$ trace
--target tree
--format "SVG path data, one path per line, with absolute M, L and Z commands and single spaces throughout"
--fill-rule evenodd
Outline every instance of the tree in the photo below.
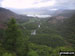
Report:
M 27 56 L 29 51 L 29 44 L 28 37 L 23 37 L 25 38 L 18 38 L 16 45 L 17 45 L 16 51 L 18 56 Z
M 26 56 L 28 51 L 27 50 L 29 50 L 27 49 L 29 47 L 27 45 L 28 44 L 28 42 L 27 43 L 25 37 L 24 37 L 22 32 L 20 28 L 16 22 L 16 20 L 13 18 L 8 22 L 7 28 L 5 32 L 5 35 L 6 37 L 4 38 L 3 46 L 5 49 L 8 50 L 9 52 L 15 52 L 17 56 L 18 55 L 18 56 L 24 56 L 26 54 Z M 27 47 L 26 46 L 27 46 Z M 27 50 L 26 49 L 27 49 Z
M 28 56 L 39 56 L 39 55 L 36 51 L 32 50 L 28 53 Z
M 18 28 L 18 24 L 17 26 L 16 21 L 13 17 L 8 23 L 7 28 L 5 31 L 5 34 L 6 38 L 5 36 L 4 41 L 3 45 L 4 43 L 4 48 L 7 50 L 11 51 L 15 51 L 16 45 L 16 40 L 19 39 L 17 38 L 21 36 L 21 33 L 19 29 Z
M 5 52 L 5 54 L 4 52 L 2 56 L 17 56 L 13 53 L 11 53 Z
M 75 44 L 75 15 L 74 15 L 70 18 L 65 20 L 63 24 L 62 25 L 62 29 L 61 27 L 62 31 L 61 29 L 61 34 L 65 39 L 66 40 L 70 43 L 70 46 L 71 44 L 74 48 Z

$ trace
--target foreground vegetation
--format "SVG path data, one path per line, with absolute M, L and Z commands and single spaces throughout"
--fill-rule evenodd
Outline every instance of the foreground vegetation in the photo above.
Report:
M 8 23 L 6 29 L 0 29 L 0 56 L 58 56 L 59 54 L 60 49 L 62 51 L 75 51 L 75 25 L 74 27 L 75 23 L 74 21 L 75 21 L 74 17 L 75 19 L 75 16 L 72 16 L 72 17 L 73 18 L 65 19 L 63 23 L 58 24 L 58 23 L 53 24 L 47 21 L 47 19 L 42 20 L 38 20 L 32 21 L 33 19 L 27 23 L 28 22 L 24 23 L 20 23 L 22 24 L 17 23 L 15 19 L 13 17 Z M 36 34 L 35 35 L 31 35 L 31 33 L 34 31 L 32 30 L 36 30 Z M 38 26 L 39 24 L 40 26 L 40 27 Z

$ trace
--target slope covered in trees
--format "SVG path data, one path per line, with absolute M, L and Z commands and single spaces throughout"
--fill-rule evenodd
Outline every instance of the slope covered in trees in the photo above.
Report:
M 53 55 L 57 56 L 60 54 L 58 54 L 60 50 L 65 51 L 74 51 L 74 47 L 74 41 L 72 42 L 68 39 L 70 39 L 66 33 L 68 33 L 66 32 L 71 33 L 72 32 L 71 36 L 70 34 L 68 35 L 71 37 L 75 36 L 74 35 L 73 33 L 74 31 L 74 27 L 73 29 L 74 25 L 73 27 L 74 23 L 74 17 L 72 17 L 72 18 L 64 20 L 64 21 L 63 25 L 61 22 L 61 25 L 57 24 L 59 25 L 55 24 L 48 24 L 50 23 L 45 20 L 36 21 L 36 22 L 25 23 L 22 25 L 17 24 L 15 19 L 13 18 L 8 22 L 7 27 L 6 29 L 0 30 L 1 39 L 0 40 L 0 56 L 53 56 Z M 31 35 L 32 30 L 36 30 L 36 34 L 35 35 Z M 58 26 L 62 26 L 60 27 L 56 27 L 56 25 Z M 75 38 L 71 38 L 73 41 L 74 39 Z M 40 27 L 37 26 L 40 24 Z M 71 29 L 66 29 L 66 28 L 70 28 Z M 61 28 L 66 27 L 63 29 Z M 70 32 L 68 32 L 69 30 Z M 73 44 L 72 46 L 71 44 L 72 44 Z M 58 30 L 59 29 L 61 30 Z
M 62 18 L 60 16 L 59 19 L 54 17 L 51 17 L 49 20 L 48 18 L 40 19 L 36 17 L 34 19 L 33 17 L 27 21 L 26 22 L 24 21 L 19 21 L 19 22 L 14 18 L 10 18 L 10 21 L 9 19 L 6 25 L 7 27 L 0 29 L 0 56 L 58 56 L 59 54 L 60 49 L 62 51 L 75 51 L 75 15 L 72 16 L 72 17 L 64 19 L 60 19 Z M 32 34 L 33 33 L 35 34 Z
M 75 45 L 75 16 L 74 14 L 71 18 L 64 20 L 63 24 L 60 24 L 63 26 L 60 26 L 60 32 L 61 34 L 65 39 L 66 40 L 74 47 Z
M 25 39 L 26 35 L 25 38 L 21 30 L 17 24 L 16 25 L 16 20 L 12 18 L 8 23 L 7 27 L 4 32 L 4 37 L 2 37 L 2 41 L 0 40 L 1 41 L 0 44 L 0 49 L 1 47 L 0 52 L 0 56 L 4 55 L 3 56 L 5 55 L 10 56 L 25 56 L 23 55 L 27 56 L 28 50 L 28 41 Z M 2 49 L 2 50 L 1 51 L 1 49 Z

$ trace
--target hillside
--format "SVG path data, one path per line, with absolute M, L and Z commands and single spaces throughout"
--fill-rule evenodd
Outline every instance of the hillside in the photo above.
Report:
M 57 10 L 53 15 L 53 16 L 48 19 L 48 22 L 55 24 L 61 22 L 63 22 L 64 19 L 67 19 L 72 17 L 72 15 L 75 15 L 75 10 Z
M 0 22 L 4 22 L 8 20 L 12 17 L 17 18 L 15 19 L 19 20 L 23 21 L 21 20 L 26 21 L 29 19 L 33 17 L 29 17 L 25 15 L 20 15 L 13 12 L 7 9 L 3 8 L 0 7 Z
M 0 28 L 2 28 L 6 25 L 3 24 L 5 23 L 10 19 L 13 17 L 19 22 L 22 23 L 28 21 L 29 21 L 30 18 L 34 18 L 33 17 L 29 17 L 25 15 L 20 15 L 13 12 L 7 9 L 3 8 L 0 7 Z
M 75 19 L 75 15 L 73 14 L 72 15 L 73 15 L 71 18 L 71 16 L 68 19 L 69 14 L 70 16 L 72 14 L 70 13 L 69 13 L 66 11 L 67 12 L 63 12 L 59 14 L 58 14 L 55 16 L 47 18 L 42 18 L 34 17 L 36 18 L 30 17 L 29 17 L 22 15 L 15 14 L 15 13 L 10 11 L 10 10 L 2 8 L 1 9 L 0 13 L 1 12 L 0 16 L 1 14 L 0 18 L 1 16 L 0 21 L 1 21 L 0 24 L 0 56 L 59 56 L 60 49 L 62 51 L 75 51 L 75 21 L 74 23 Z M 7 24 L 6 23 L 7 28 L 5 28 L 5 22 L 7 22 Z M 15 17 L 13 18 L 11 20 L 11 17 Z M 65 18 L 63 17 L 67 17 L 68 18 Z M 71 12 L 73 13 L 75 12 Z M 10 21 L 8 22 L 6 21 Z

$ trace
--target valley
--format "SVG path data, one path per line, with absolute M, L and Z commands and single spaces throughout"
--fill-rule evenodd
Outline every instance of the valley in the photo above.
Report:
M 26 16 L 22 15 L 19 15 L 14 13 L 9 10 L 3 9 L 5 8 L 0 8 L 1 9 L 0 13 L 1 11 L 0 16 L 0 56 L 59 56 L 60 49 L 62 51 L 75 51 L 75 13 L 74 13 L 75 11 L 70 13 L 70 11 L 68 11 L 68 13 L 64 11 L 63 13 L 57 13 L 59 14 L 51 17 L 42 18 L 38 17 L 33 17 L 29 16 L 31 17 L 24 15 Z M 8 13 L 5 13 L 6 12 Z M 72 16 L 69 16 L 70 15 Z

